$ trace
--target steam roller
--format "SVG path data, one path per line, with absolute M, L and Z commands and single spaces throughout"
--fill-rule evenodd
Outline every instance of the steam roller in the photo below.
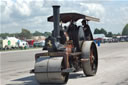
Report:
M 44 84 L 66 84 L 69 78 L 69 73 L 72 72 L 77 72 L 83 70 L 83 73 L 87 76 L 93 76 L 96 74 L 98 66 L 98 56 L 97 47 L 95 43 L 93 41 L 93 37 L 90 28 L 88 24 L 88 21 L 95 21 L 99 22 L 99 19 L 97 18 L 92 17 L 77 13 L 59 13 L 59 10 L 60 6 L 57 5 L 53 6 L 53 16 L 48 17 L 48 21 L 54 23 L 54 28 L 52 32 L 52 35 L 46 38 L 45 42 L 45 46 L 42 49 L 47 51 L 42 51 L 42 53 L 39 53 L 35 54 L 35 64 L 34 69 L 30 70 L 32 71 L 30 72 L 35 74 L 35 78 L 39 83 Z M 82 19 L 82 25 L 85 25 L 83 26 L 77 26 L 75 23 L 80 19 Z M 69 22 L 71 23 L 67 26 L 65 26 L 61 25 L 67 23 Z

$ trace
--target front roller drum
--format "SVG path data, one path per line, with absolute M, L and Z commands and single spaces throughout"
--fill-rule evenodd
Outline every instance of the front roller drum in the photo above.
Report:
M 59 84 L 63 84 L 67 82 L 68 78 L 68 73 L 64 73 L 62 72 L 63 68 L 62 70 L 63 64 L 63 57 L 51 57 L 53 58 L 48 57 L 47 59 L 43 59 L 38 61 L 38 59 L 35 65 L 35 76 L 38 82 L 41 83 L 45 83 L 52 84 L 50 83 Z

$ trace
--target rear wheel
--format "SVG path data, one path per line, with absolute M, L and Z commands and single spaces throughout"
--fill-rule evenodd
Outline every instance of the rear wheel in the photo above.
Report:
M 92 76 L 96 74 L 98 66 L 98 55 L 96 46 L 94 42 L 92 41 L 85 41 L 82 46 L 82 58 L 87 60 L 82 62 L 82 63 L 84 74 L 87 76 Z

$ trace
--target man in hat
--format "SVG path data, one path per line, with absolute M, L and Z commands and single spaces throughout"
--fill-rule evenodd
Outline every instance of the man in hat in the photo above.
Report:
M 81 22 L 83 26 L 84 33 L 86 41 L 87 40 L 93 40 L 92 34 L 89 26 L 86 22 L 86 20 L 82 20 L 82 22 Z

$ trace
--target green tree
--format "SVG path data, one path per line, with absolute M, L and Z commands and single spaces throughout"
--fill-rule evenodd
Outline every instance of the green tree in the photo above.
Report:
M 100 34 L 100 31 L 97 27 L 94 31 L 94 34 Z
M 43 35 L 44 36 L 46 37 L 51 36 L 51 32 L 44 32 Z
M 23 39 L 30 39 L 32 36 L 31 32 L 29 30 L 22 28 L 22 32 L 20 33 L 20 37 Z
M 37 31 L 36 30 L 33 34 L 33 36 L 41 36 L 43 34 L 41 32 Z
M 20 38 L 20 33 L 14 33 L 14 35 L 16 38 Z
M 104 34 L 106 36 L 107 35 L 107 31 L 106 30 L 102 28 L 100 29 L 96 28 L 94 31 L 94 34 Z
M 112 37 L 113 35 L 113 33 L 112 32 L 108 32 L 106 36 L 108 37 Z
M 15 37 L 19 38 L 20 37 L 20 33 L 10 33 L 12 34 L 8 33 L 2 33 L 1 32 L 0 37 L 4 39 L 7 37 Z
M 118 33 L 117 34 L 113 34 L 113 37 L 120 36 L 122 34 Z
M 4 39 L 8 36 L 10 36 L 10 34 L 8 33 L 2 33 L 1 32 L 0 37 Z
M 101 28 L 100 33 L 100 34 L 104 34 L 106 36 L 107 35 L 107 31 L 105 29 Z
M 128 25 L 127 23 L 123 29 L 122 34 L 123 35 L 128 35 Z

